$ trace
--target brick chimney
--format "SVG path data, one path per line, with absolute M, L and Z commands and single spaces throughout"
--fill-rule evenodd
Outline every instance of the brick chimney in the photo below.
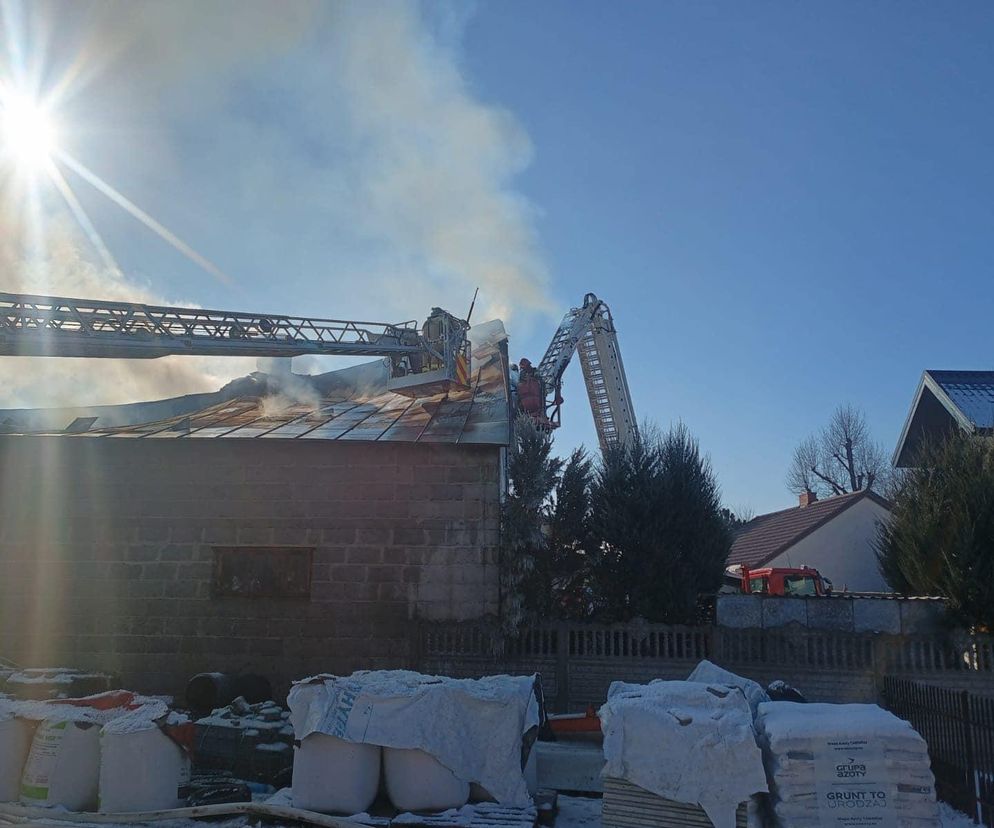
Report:
M 817 501 L 817 496 L 815 492 L 811 491 L 805 491 L 799 495 L 799 504 L 800 508 L 804 508 Z

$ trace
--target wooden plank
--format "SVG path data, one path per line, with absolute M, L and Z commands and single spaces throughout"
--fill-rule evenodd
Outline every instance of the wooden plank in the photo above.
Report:
M 678 802 L 656 795 L 625 780 L 607 777 L 604 783 L 604 791 L 602 821 L 603 828 L 680 828 L 684 826 L 704 828 L 714 828 L 701 806 Z M 736 828 L 743 828 L 747 825 L 746 804 L 741 802 L 736 811 Z

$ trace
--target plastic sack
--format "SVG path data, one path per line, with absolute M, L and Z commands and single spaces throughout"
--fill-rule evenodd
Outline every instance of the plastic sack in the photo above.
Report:
M 30 751 L 36 723 L 12 716 L 0 718 L 0 802 L 15 801 L 19 799 L 22 774 Z
M 470 793 L 470 784 L 459 779 L 447 768 L 429 754 L 419 749 L 384 748 L 383 764 L 387 793 L 394 806 L 402 811 L 442 811 L 467 805 Z
M 22 778 L 20 801 L 26 805 L 45 806 L 61 806 L 71 811 L 91 811 L 97 806 L 100 766 L 100 727 L 92 722 L 51 719 L 41 723 L 34 736 Z
M 112 722 L 103 729 L 100 739 L 101 751 L 99 785 L 99 809 L 104 812 L 115 813 L 160 810 L 181 807 L 185 798 L 182 791 L 188 784 L 190 777 L 190 761 L 186 752 L 153 723 L 144 728 L 135 730 L 116 730 Z
M 380 746 L 349 742 L 330 735 L 315 732 L 303 739 L 295 752 L 292 782 L 293 805 L 298 808 L 322 812 L 353 814 L 364 812 L 371 806 L 378 792 L 380 776 L 381 750 Z

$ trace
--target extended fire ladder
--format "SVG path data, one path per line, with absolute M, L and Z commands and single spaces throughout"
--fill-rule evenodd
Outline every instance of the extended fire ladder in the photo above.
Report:
M 537 369 L 547 396 L 547 414 L 551 428 L 559 427 L 561 420 L 561 387 L 563 375 L 574 353 L 578 351 L 582 370 L 601 448 L 628 441 L 637 431 L 634 409 L 610 308 L 592 293 L 587 293 L 581 307 L 571 309 L 564 317 Z
M 426 395 L 447 390 L 452 384 L 468 388 L 470 372 L 470 347 L 467 337 L 468 323 L 436 307 L 420 330 L 414 321 L 396 324 L 310 318 L 20 294 L 0 293 L 0 356 L 36 356 L 118 358 L 156 358 L 168 355 L 291 357 L 300 355 L 387 356 L 391 362 L 390 390 L 407 395 Z

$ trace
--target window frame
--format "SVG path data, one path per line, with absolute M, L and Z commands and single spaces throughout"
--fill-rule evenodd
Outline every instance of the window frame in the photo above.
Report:
M 212 598 L 239 598 L 263 600 L 311 601 L 313 582 L 313 566 L 315 546 L 264 545 L 212 545 L 212 568 L 210 592 Z M 283 562 L 278 559 L 283 556 L 292 561 L 291 568 L 274 573 L 278 577 L 264 577 Z M 245 587 L 238 587 L 238 578 L 246 576 L 256 579 Z M 246 568 L 242 571 L 231 572 L 239 563 Z

